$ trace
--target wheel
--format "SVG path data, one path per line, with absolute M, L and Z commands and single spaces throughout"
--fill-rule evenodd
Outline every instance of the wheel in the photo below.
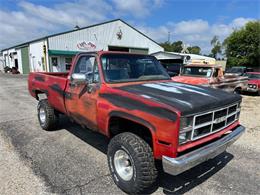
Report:
M 49 131 L 56 129 L 58 124 L 58 115 L 55 111 L 49 104 L 47 99 L 44 99 L 39 101 L 37 109 L 38 113 L 38 118 L 40 125 L 42 128 L 43 129 Z
M 155 182 L 157 178 L 157 171 L 155 165 L 152 149 L 143 139 L 132 133 L 126 132 L 115 136 L 110 142 L 108 146 L 108 150 L 107 154 L 110 171 L 113 179 L 116 185 L 125 192 L 131 194 L 138 194 L 143 193 L 152 186 Z

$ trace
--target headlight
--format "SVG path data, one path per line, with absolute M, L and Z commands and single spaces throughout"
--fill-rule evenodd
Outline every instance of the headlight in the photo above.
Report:
M 190 140 L 192 131 L 193 123 L 193 117 L 183 117 L 180 119 L 180 123 L 179 138 L 179 144 L 182 144 Z
M 249 89 L 250 88 L 257 89 L 257 85 L 253 84 L 248 84 Z

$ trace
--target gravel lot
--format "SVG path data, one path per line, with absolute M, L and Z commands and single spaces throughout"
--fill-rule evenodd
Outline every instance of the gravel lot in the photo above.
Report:
M 0 195 L 21 194 L 87 194 L 91 193 L 104 194 L 123 194 L 114 184 L 110 176 L 106 159 L 106 152 L 108 140 L 103 136 L 80 127 L 80 126 L 70 123 L 66 117 L 62 118 L 62 123 L 59 130 L 52 132 L 46 132 L 40 129 L 36 116 L 36 108 L 37 102 L 28 95 L 26 77 L 21 75 L 5 75 L 0 73 Z M 242 106 L 241 123 L 247 127 L 247 132 L 233 145 L 229 148 L 227 152 L 176 177 L 161 173 L 159 179 L 158 186 L 151 190 L 156 194 L 220 194 L 224 193 L 229 194 L 259 194 L 260 188 L 260 146 L 259 142 L 260 136 L 260 97 L 248 96 L 244 96 Z

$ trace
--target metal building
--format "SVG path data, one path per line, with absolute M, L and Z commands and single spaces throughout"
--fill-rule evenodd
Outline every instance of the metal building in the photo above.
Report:
M 8 48 L 1 51 L 5 66 L 13 67 L 17 67 L 20 72 L 26 74 L 33 71 L 40 71 L 61 72 L 69 70 L 72 58 L 76 53 L 84 51 L 97 51 L 101 50 L 118 51 L 124 51 L 132 53 L 150 54 L 164 50 L 159 44 L 147 36 L 125 22 L 119 19 L 114 20 L 94 25 L 65 32 L 44 37 Z

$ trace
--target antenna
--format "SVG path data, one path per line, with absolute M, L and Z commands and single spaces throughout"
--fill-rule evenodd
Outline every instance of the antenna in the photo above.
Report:
M 78 22 L 77 18 L 74 18 L 73 16 L 73 21 L 75 19 L 76 26 L 75 24 L 74 28 L 75 30 L 79 30 L 80 28 L 78 24 Z M 78 0 L 74 0 L 74 1 L 75 6 L 78 2 Z
M 76 24 L 74 28 L 75 30 L 79 30 L 80 28 L 78 24 L 78 20 L 76 18 Z
M 79 30 L 80 28 L 77 24 L 74 28 L 74 29 Z

